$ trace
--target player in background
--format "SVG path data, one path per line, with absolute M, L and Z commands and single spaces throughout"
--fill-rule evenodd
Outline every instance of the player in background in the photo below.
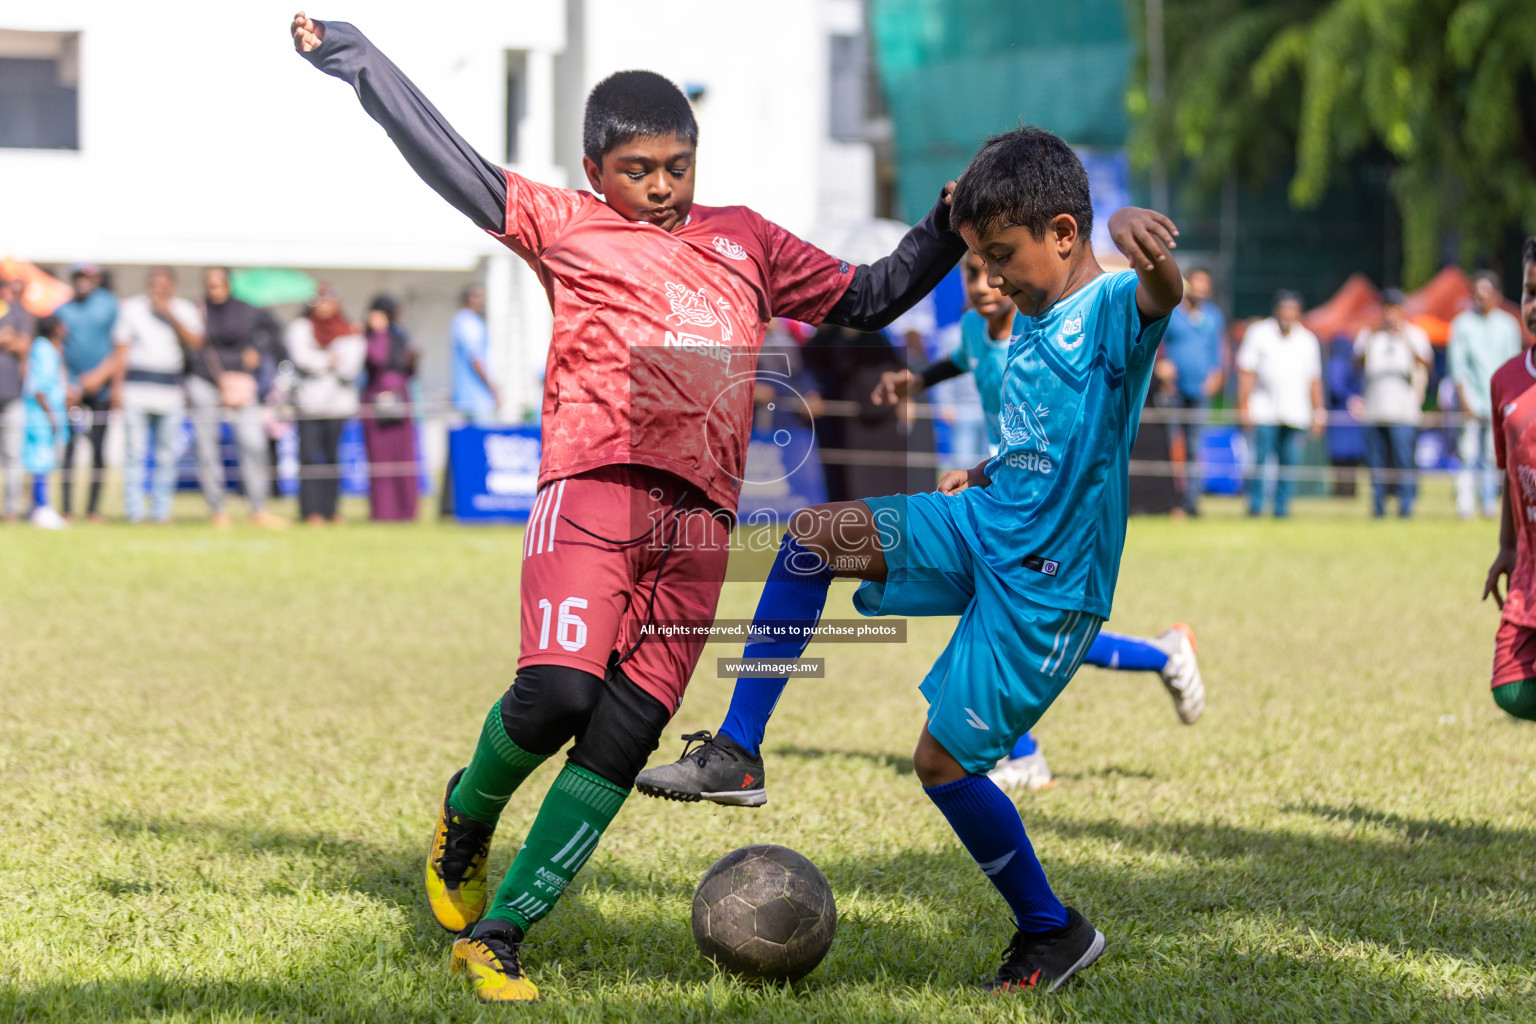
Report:
M 987 989 L 1056 988 L 1102 954 L 1106 940 L 1080 913 L 1062 905 L 1050 888 L 1013 803 L 986 774 L 1036 722 L 1077 670 L 1110 610 L 1127 524 L 1130 455 L 1160 339 L 1183 288 L 1171 253 L 1177 229 L 1166 217 L 1148 210 L 1121 209 L 1109 221 L 1110 234 L 1136 270 L 1106 274 L 1090 245 L 1093 214 L 1087 175 L 1075 152 L 1058 138 L 1038 128 L 1020 128 L 987 141 L 959 179 L 953 202 L 953 221 L 994 282 L 1022 313 L 1003 378 L 1000 451 L 949 491 L 820 505 L 794 517 L 768 590 L 825 589 L 834 574 L 862 579 L 853 604 L 865 615 L 960 615 L 955 633 L 920 687 L 930 707 L 913 756 L 917 776 L 931 799 L 1013 912 L 1017 931 Z
M 685 735 L 685 753 L 678 761 L 641 772 L 636 787 L 646 795 L 684 801 L 707 800 L 724 805 L 761 806 L 767 802 L 765 765 L 761 751 L 767 725 L 787 684 L 787 676 L 739 677 L 725 720 L 713 735 L 707 731 Z M 1002 440 L 1000 421 L 1004 370 L 1017 312 L 1011 300 L 991 285 L 981 258 L 970 252 L 960 261 L 970 308 L 962 315 L 959 349 L 917 374 L 909 370 L 886 371 L 871 398 L 877 404 L 894 404 L 915 388 L 925 388 L 968 372 L 974 373 L 993 453 Z M 1158 672 L 1183 722 L 1193 724 L 1204 710 L 1205 693 L 1195 652 L 1193 632 L 1181 622 L 1151 641 L 1101 631 L 1085 656 L 1085 663 L 1112 670 Z M 824 611 L 827 588 L 783 587 L 784 580 L 769 576 L 755 620 L 815 624 Z M 1040 789 L 1052 784 L 1051 770 L 1033 735 L 1027 731 L 989 775 L 1003 790 Z M 744 648 L 743 659 L 799 657 L 798 653 L 782 643 L 752 643 Z M 947 492 L 964 483 L 968 470 L 953 470 L 942 477 L 938 489 Z
M 584 170 L 595 194 L 548 187 L 505 170 L 477 155 L 395 65 L 350 24 L 316 22 L 300 12 L 290 27 L 295 46 L 317 68 L 348 83 L 420 177 L 465 215 L 521 256 L 540 277 L 555 315 L 544 394 L 540 488 L 528 527 L 520 583 L 520 648 L 516 681 L 487 715 L 471 761 L 447 785 L 424 873 L 430 908 L 439 924 L 457 933 L 450 966 L 469 975 L 484 1002 L 538 998 L 520 963 L 519 946 L 531 925 L 545 917 L 595 849 L 676 708 L 704 642 L 646 643 L 645 624 L 660 619 L 712 622 L 723 580 L 753 411 L 751 389 L 732 370 L 755 367 L 767 321 L 774 316 L 879 330 L 933 288 L 965 251 L 941 200 L 888 258 L 855 269 L 743 207 L 710 208 L 693 204 L 698 127 L 687 99 L 671 82 L 651 72 L 619 72 L 596 85 L 587 101 L 583 131 Z M 487 911 L 486 857 L 503 806 L 530 773 L 574 738 L 575 744 Z
M 1496 639 L 1491 682 L 1493 700 L 1506 714 L 1536 722 L 1536 562 L 1536 418 L 1536 350 L 1528 349 L 1503 364 L 1491 377 L 1490 392 L 1495 452 L 1498 467 L 1505 472 L 1499 550 L 1488 572 L 1482 599 L 1492 596 L 1502 612 Z M 1525 240 L 1522 259 L 1521 315 L 1528 330 L 1536 333 L 1536 235 Z M 1500 578 L 1505 577 L 1506 593 L 1500 594 Z

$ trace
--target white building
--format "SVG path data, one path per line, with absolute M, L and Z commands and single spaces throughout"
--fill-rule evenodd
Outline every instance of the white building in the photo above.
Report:
M 377 290 L 392 290 L 404 303 L 406 325 L 423 351 L 423 387 L 430 398 L 447 393 L 447 323 L 465 283 L 485 280 L 507 416 L 520 419 L 536 402 L 551 322 L 542 289 L 524 265 L 420 183 L 345 85 L 318 73 L 294 53 L 287 36 L 294 0 L 163 1 L 150 7 L 113 0 L 0 1 L 0 181 L 5 182 L 0 253 L 52 266 L 86 259 L 113 267 L 121 294 L 137 291 L 150 264 L 181 265 L 185 293 L 201 287 L 192 270 L 206 265 L 299 267 L 339 284 L 355 317 Z M 745 203 L 801 234 L 873 213 L 874 165 L 869 143 L 833 139 L 860 134 L 863 14 L 860 0 L 779 0 L 771 6 L 709 0 L 676 0 L 660 19 L 615 0 L 444 0 L 428 6 L 381 0 L 333 0 L 311 16 L 354 22 L 400 66 L 479 152 L 543 182 L 586 188 L 580 167 L 581 110 L 589 88 L 611 71 L 640 66 L 663 72 L 695 95 L 701 131 L 697 200 L 705 204 Z M 834 75 L 851 83 L 832 103 Z

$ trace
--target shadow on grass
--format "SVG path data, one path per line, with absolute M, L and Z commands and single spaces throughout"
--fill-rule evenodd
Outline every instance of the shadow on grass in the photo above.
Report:
M 865 750 L 851 750 L 814 747 L 805 747 L 794 745 L 778 745 L 769 752 L 775 756 L 817 759 L 832 757 L 852 758 L 869 762 L 879 767 L 890 769 L 900 776 L 912 775 L 916 772 L 912 756 Z
M 1079 780 L 1095 778 L 1116 778 L 1155 781 L 1158 777 L 1154 772 L 1144 769 L 1133 769 L 1115 765 L 1109 765 L 1101 768 L 1064 772 L 1057 771 L 1053 772 L 1055 778 L 1063 780 Z
M 1288 999 L 1327 998 L 1337 1019 L 1450 1019 L 1472 1009 L 1516 1019 L 1532 997 L 1528 965 L 1536 956 L 1536 932 L 1522 874 L 1536 831 L 1406 817 L 1356 806 L 1297 805 L 1286 810 L 1352 828 L 1343 836 L 1218 822 L 1165 824 L 1027 816 L 1027 825 L 1063 898 L 1085 910 L 1109 937 L 1113 956 L 1075 987 L 1077 1006 L 1090 1011 L 1104 999 L 1143 1019 L 1309 1019 L 1274 1011 Z M 974 981 L 993 967 L 1011 932 L 1000 900 L 963 850 L 827 858 L 800 841 L 839 894 L 840 924 L 832 955 L 792 996 L 833 1018 L 853 987 L 873 1001 L 860 1012 L 879 1019 L 919 987 L 940 990 L 943 1006 L 966 998 Z M 527 959 L 537 980 L 588 1006 L 619 985 L 634 993 L 639 1019 L 666 1019 L 716 975 L 694 949 L 687 919 L 693 878 L 605 859 L 591 865 L 552 917 L 535 931 Z M 152 839 L 261 860 L 269 894 L 314 889 L 367 894 L 408 910 L 413 928 L 368 941 L 412 946 L 411 971 L 432 980 L 442 973 L 449 939 L 427 917 L 420 895 L 421 849 L 210 823 L 118 818 L 106 826 L 125 840 Z M 163 1005 L 166 1012 L 278 1013 L 286 1019 L 420 1019 L 438 1016 L 457 991 L 447 982 L 419 981 L 433 993 L 385 1003 L 367 980 L 378 969 L 372 953 L 359 965 L 339 963 L 315 980 L 194 983 L 150 978 L 0 992 L 0 1019 L 47 1019 L 64 1004 L 138 1007 L 120 1017 L 79 1014 L 55 1019 L 143 1019 L 145 1005 Z M 1479 994 L 1461 996 L 1470 986 L 1448 980 L 1460 966 L 1426 969 L 1425 963 L 1448 959 L 1480 965 L 1494 977 Z M 100 880 L 102 890 L 128 899 L 150 890 L 132 878 Z M 338 992 L 317 1004 L 307 992 L 323 982 Z M 701 851 L 699 871 L 720 851 Z M 895 986 L 888 995 L 873 980 Z
M 1283 805 L 1282 810 L 1294 813 L 1304 813 L 1333 821 L 1375 825 L 1403 834 L 1406 839 L 1415 842 L 1426 839 L 1466 844 L 1485 844 L 1491 841 L 1509 840 L 1529 843 L 1536 835 L 1536 830 L 1499 828 L 1488 824 L 1405 817 L 1395 813 L 1377 811 L 1357 806 L 1343 807 L 1311 803 Z

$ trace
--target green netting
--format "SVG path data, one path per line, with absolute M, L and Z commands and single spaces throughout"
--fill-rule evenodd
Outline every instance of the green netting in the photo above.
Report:
M 870 0 L 869 13 L 879 69 L 893 123 L 901 213 L 911 220 L 925 213 L 941 185 L 955 175 L 985 137 L 1024 121 L 1044 126 L 1076 145 L 1117 147 L 1123 145 L 1128 127 L 1123 100 L 1134 48 L 1125 28 L 1122 0 L 1011 0 Z
M 1127 13 L 1142 9 L 1138 0 L 869 0 L 870 27 L 892 123 L 900 215 L 912 221 L 926 213 L 944 183 L 959 172 L 985 137 L 1024 121 L 1045 126 L 1079 147 L 1123 148 L 1129 128 L 1124 99 L 1137 50 L 1128 30 Z M 1278 167 L 1269 183 L 1245 183 L 1239 190 L 1230 294 L 1237 317 L 1266 313 L 1277 287 L 1300 289 L 1310 304 L 1325 300 L 1352 272 L 1363 271 L 1379 283 L 1396 282 L 1398 255 L 1382 171 L 1362 156 L 1339 174 L 1320 206 L 1300 213 L 1289 206 L 1284 189 L 1293 168 Z M 1194 194 L 1176 166 L 1170 213 L 1180 222 L 1183 251 L 1214 255 L 1220 246 L 1219 196 Z M 1144 179 L 1133 182 L 1135 201 L 1149 203 Z

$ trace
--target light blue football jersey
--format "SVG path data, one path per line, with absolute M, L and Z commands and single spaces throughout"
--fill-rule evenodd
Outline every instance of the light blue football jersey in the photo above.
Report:
M 958 517 L 990 564 L 1008 573 L 1010 588 L 1043 605 L 1108 618 L 1126 531 L 1129 483 L 1128 464 L 1166 318 L 1144 324 L 1134 299 L 1139 280 L 1133 271 L 1103 274 L 1035 319 L 1019 315 L 1008 351 L 1001 396 L 999 453 L 985 467 L 991 486 L 963 491 L 967 514 Z
M 950 358 L 959 369 L 972 373 L 985 418 L 989 442 L 995 447 L 1001 444 L 999 420 L 1002 401 L 1003 380 L 1011 340 L 992 340 L 986 320 L 974 310 L 967 310 L 960 320 L 960 344 Z M 1015 316 L 1013 334 L 1019 334 L 1021 318 Z

